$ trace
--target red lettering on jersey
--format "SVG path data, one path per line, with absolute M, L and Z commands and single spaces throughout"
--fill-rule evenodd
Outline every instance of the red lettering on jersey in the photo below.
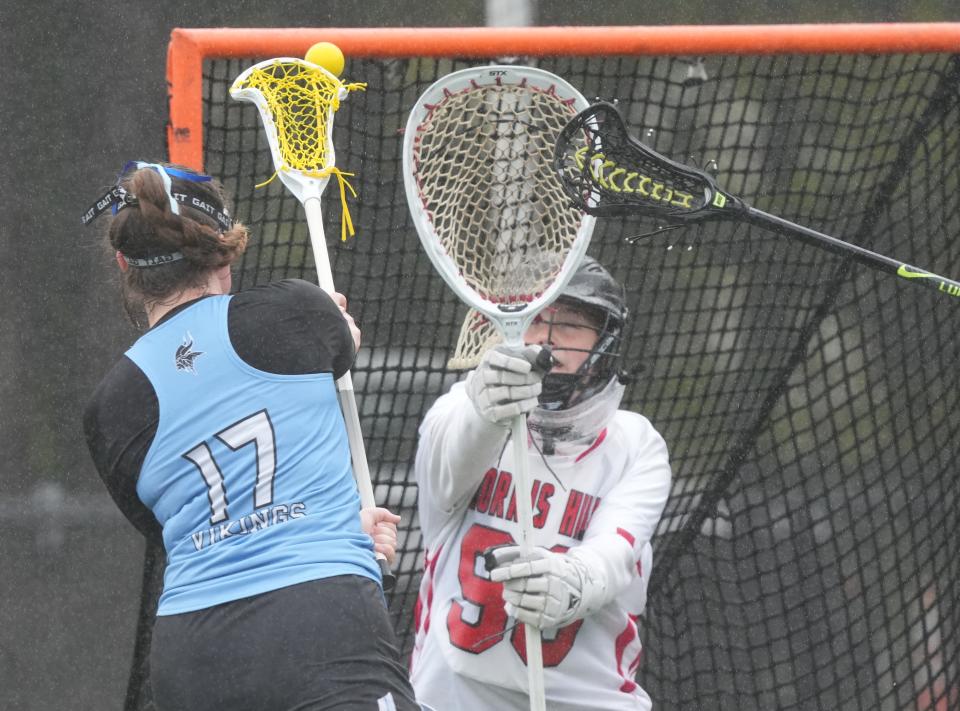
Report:
M 511 473 L 492 468 L 486 472 L 468 507 L 491 516 L 515 522 L 518 520 L 516 495 Z M 555 485 L 534 480 L 531 491 L 531 502 L 534 528 L 542 529 L 546 523 L 551 505 L 550 500 L 555 492 Z
M 579 540 L 583 539 L 589 519 L 592 513 L 592 505 L 594 501 L 594 497 L 584 493 L 576 525 L 573 533 L 573 537 Z
M 506 514 L 506 519 L 516 522 L 517 520 L 515 489 L 511 496 L 509 505 Z M 534 480 L 531 491 L 531 504 L 532 510 L 538 508 L 538 494 L 541 487 L 541 480 Z M 541 529 L 544 523 L 541 521 L 540 525 L 536 525 L 536 519 L 534 519 L 534 526 Z
M 538 498 L 542 484 L 539 480 L 534 480 L 531 491 L 531 504 L 532 510 L 539 510 L 540 506 Z M 515 522 L 518 520 L 517 515 L 516 496 L 514 491 L 511 495 L 505 518 Z M 542 528 L 545 522 L 545 513 L 544 515 L 533 518 L 533 525 L 537 528 Z M 549 504 L 547 504 L 547 512 L 549 509 Z M 537 524 L 538 517 L 541 521 Z M 546 484 L 552 489 L 552 485 Z
M 574 537 L 574 528 L 579 514 L 581 502 L 583 498 L 583 493 L 576 490 L 571 490 L 567 502 L 561 521 L 559 529 L 560 534 L 570 537 Z
M 509 504 L 506 511 L 505 518 L 512 521 L 517 522 L 517 516 L 516 493 L 515 488 L 511 493 Z
M 469 507 L 474 509 L 482 513 L 486 512 L 489 505 L 498 473 L 497 468 L 490 468 L 485 474 L 481 483 L 477 490 Z
M 512 481 L 512 476 L 510 472 L 505 471 L 501 471 L 494 490 L 493 497 L 487 510 L 490 515 L 502 518 L 504 517 L 504 504 L 506 496 L 511 487 Z
M 536 513 L 533 519 L 533 526 L 538 529 L 543 529 L 549 514 L 550 506 L 549 498 L 555 493 L 555 487 L 548 482 L 541 485 L 539 481 L 536 481 L 535 486 L 539 485 L 534 506 Z
M 582 541 L 588 528 L 593 516 L 601 502 L 601 498 L 587 495 L 584 495 L 584 501 L 582 505 L 581 514 L 578 521 L 574 537 Z
M 576 490 L 571 490 L 562 518 L 559 529 L 560 534 L 576 539 L 582 540 L 589 525 L 593 515 L 601 503 L 600 497 L 592 496 Z

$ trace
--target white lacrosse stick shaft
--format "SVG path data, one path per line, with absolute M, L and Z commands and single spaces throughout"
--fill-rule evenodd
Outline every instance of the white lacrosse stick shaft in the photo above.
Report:
M 341 408 L 343 412 L 354 471 L 362 507 L 372 507 L 376 505 L 360 426 L 351 373 L 348 371 L 336 381 Z M 303 204 L 306 215 L 311 244 L 315 259 L 319 286 L 332 295 L 335 291 L 332 271 L 327 250 L 322 222 L 321 200 L 317 197 L 306 198 Z
M 345 424 L 354 474 L 362 507 L 367 508 L 376 506 L 352 380 L 352 374 L 348 371 L 336 381 L 339 401 Z M 334 293 L 335 289 L 322 220 L 321 201 L 319 195 L 304 198 L 302 203 L 306 214 L 308 229 L 320 287 L 330 294 Z M 392 589 L 395 579 L 384 556 L 378 553 L 377 557 L 385 589 Z
M 533 546 L 532 486 L 530 479 L 528 455 L 529 437 L 526 414 L 522 413 L 512 418 L 511 427 L 514 485 L 519 531 L 519 547 L 522 555 L 530 554 Z M 526 650 L 530 711 L 546 711 L 543 668 L 542 639 L 540 630 L 532 625 L 523 624 Z M 498 323 L 506 345 L 520 348 L 524 346 L 523 335 L 539 309 L 529 311 L 522 317 Z
M 526 413 L 513 417 L 512 428 L 515 486 L 518 520 L 520 527 L 520 538 L 519 545 L 522 554 L 527 555 L 532 549 L 531 541 L 533 528 L 532 517 L 531 486 L 527 456 L 528 440 Z M 531 625 L 524 624 L 525 645 L 527 656 L 529 695 L 531 711 L 545 711 L 545 690 L 543 672 L 542 640 L 540 630 Z
M 354 474 L 362 507 L 367 508 L 376 506 L 352 380 L 352 374 L 348 371 L 336 381 L 339 401 L 345 424 Z M 321 201 L 319 195 L 304 198 L 302 203 L 306 214 L 308 229 L 320 287 L 330 294 L 334 293 L 335 289 L 322 220 Z M 382 576 L 384 586 L 387 590 L 393 587 L 395 579 L 384 556 L 378 553 L 376 555 Z

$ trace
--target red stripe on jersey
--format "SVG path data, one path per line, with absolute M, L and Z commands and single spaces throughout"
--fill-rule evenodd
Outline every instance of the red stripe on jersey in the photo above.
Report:
M 619 690 L 626 693 L 632 693 L 638 686 L 628 675 L 638 661 L 638 658 L 632 665 L 628 666 L 627 673 L 624 673 L 623 664 L 623 656 L 628 645 L 638 637 L 636 623 L 637 616 L 627 614 L 628 619 L 626 628 L 616 637 L 615 644 L 615 656 L 617 663 L 617 668 L 618 674 L 625 680 Z
M 415 638 L 419 638 L 421 634 L 426 635 L 429 629 L 434 587 L 434 578 L 436 565 L 442 551 L 442 545 L 431 558 L 428 550 L 424 550 L 424 573 L 420 588 L 420 593 L 417 598 L 414 610 Z M 413 663 L 416 656 L 416 650 L 410 660 L 410 670 L 412 671 Z M 424 606 L 426 610 L 424 617 Z
M 632 548 L 635 544 L 635 537 L 623 528 L 617 527 L 616 533 L 620 535 L 628 541 Z
M 424 633 L 429 632 L 430 614 L 432 607 L 434 584 L 434 579 L 435 571 L 438 559 L 442 551 L 442 544 L 432 558 L 428 562 L 425 554 L 425 573 L 429 574 L 429 579 L 426 598 L 427 613 L 424 622 Z
M 608 431 L 605 427 L 599 434 L 595 441 L 584 451 L 576 457 L 575 462 L 579 462 L 590 453 L 596 449 L 604 440 Z

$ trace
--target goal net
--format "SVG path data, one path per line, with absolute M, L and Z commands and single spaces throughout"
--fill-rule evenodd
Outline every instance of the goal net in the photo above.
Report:
M 636 374 L 623 405 L 648 416 L 668 442 L 674 474 L 672 494 L 654 540 L 655 557 L 638 678 L 659 708 L 941 710 L 960 707 L 960 298 L 934 292 L 806 245 L 731 221 L 660 232 L 642 218 L 600 219 L 589 250 L 626 286 L 631 308 L 628 363 Z M 307 228 L 298 202 L 278 185 L 253 189 L 274 172 L 255 107 L 228 99 L 231 80 L 254 62 L 274 56 L 301 56 L 314 41 L 333 40 L 348 56 L 344 78 L 369 85 L 342 103 L 334 137 L 338 163 L 360 196 L 349 205 L 358 236 L 344 243 L 329 239 L 336 284 L 362 324 L 365 342 L 353 372 L 377 500 L 403 515 L 397 586 L 388 599 L 397 634 L 409 651 L 421 556 L 412 468 L 417 427 L 428 406 L 463 374 L 447 368 L 466 312 L 424 256 L 407 210 L 400 168 L 402 129 L 417 97 L 440 75 L 482 63 L 515 61 L 559 74 L 589 98 L 617 99 L 632 132 L 665 156 L 701 165 L 716 161 L 719 185 L 765 211 L 949 277 L 960 278 L 960 55 L 960 25 L 372 30 L 175 30 L 170 52 L 170 159 L 217 175 L 238 198 L 235 215 L 252 229 L 251 245 L 234 279 L 239 289 L 286 277 L 314 278 Z M 144 598 L 127 708 L 150 708 L 147 651 L 150 617 L 162 570 L 162 555 L 150 550 L 145 571 Z M 340 219 L 340 195 L 328 189 L 323 212 L 331 224 Z

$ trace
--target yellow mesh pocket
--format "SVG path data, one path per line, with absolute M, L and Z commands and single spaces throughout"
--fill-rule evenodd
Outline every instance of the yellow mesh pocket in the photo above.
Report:
M 333 163 L 333 152 L 330 134 L 334 112 L 339 108 L 341 98 L 349 91 L 366 89 L 366 83 L 344 83 L 331 74 L 312 65 L 298 60 L 277 60 L 273 62 L 254 67 L 236 89 L 255 89 L 261 94 L 273 121 L 279 157 L 277 170 L 295 170 L 307 177 L 321 179 L 334 175 L 338 180 L 342 211 L 342 240 L 355 233 L 346 200 L 347 190 L 356 195 L 346 178 L 350 173 L 341 172 Z M 272 177 L 256 187 L 261 187 L 271 182 L 276 176 L 276 171 Z

